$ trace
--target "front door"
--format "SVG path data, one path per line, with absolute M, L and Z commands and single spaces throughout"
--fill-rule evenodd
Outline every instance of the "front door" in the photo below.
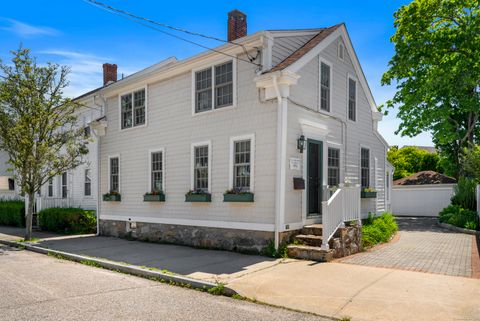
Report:
M 313 140 L 308 138 L 307 145 L 307 175 L 308 179 L 307 182 L 307 217 L 312 217 L 321 215 L 322 189 L 322 185 L 323 179 L 322 175 L 323 161 L 323 145 L 321 141 Z

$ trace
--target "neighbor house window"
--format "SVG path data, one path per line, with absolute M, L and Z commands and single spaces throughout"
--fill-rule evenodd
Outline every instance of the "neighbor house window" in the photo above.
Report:
M 48 182 L 48 193 L 47 191 L 48 197 L 53 197 L 54 192 L 53 179 L 51 178 Z
M 233 142 L 233 189 L 241 191 L 251 191 L 251 185 L 252 181 L 251 177 L 252 163 L 252 140 L 250 139 L 241 140 L 237 140 Z
M 84 195 L 87 196 L 91 196 L 91 187 L 92 183 L 91 178 L 91 170 L 89 169 L 85 169 L 84 176 Z
M 211 110 L 233 105 L 233 60 L 225 63 L 217 65 L 195 72 L 195 112 L 197 113 Z
M 365 148 L 361 148 L 361 186 L 362 188 L 366 188 L 370 187 L 370 153 L 369 149 Z
M 121 109 L 121 129 L 131 128 L 136 126 L 140 126 L 145 124 L 146 114 L 145 107 L 146 109 L 146 97 L 145 88 L 137 91 L 123 95 L 122 95 L 120 99 Z
M 203 191 L 208 193 L 209 187 L 209 145 L 201 145 L 197 146 L 194 146 L 194 152 L 193 159 L 194 165 L 193 171 L 194 169 L 194 189 Z
M 336 148 L 328 148 L 328 185 L 331 186 L 338 186 L 340 181 L 340 150 Z
M 8 189 L 11 191 L 15 190 L 15 182 L 13 178 L 9 178 L 8 181 Z
M 119 158 L 117 157 L 112 157 L 109 162 L 111 163 L 109 165 L 110 169 L 110 192 L 119 192 Z
M 320 109 L 326 111 L 330 111 L 330 99 L 331 79 L 331 70 L 330 66 L 323 62 L 321 62 L 320 65 Z
M 62 198 L 67 198 L 68 196 L 68 176 L 67 172 L 64 172 L 61 177 L 61 192 Z
M 163 184 L 163 166 L 164 162 L 163 157 L 163 151 L 156 151 L 151 153 L 151 192 L 157 192 L 164 191 Z
M 356 121 L 356 81 L 350 78 L 348 80 L 348 116 L 349 120 Z

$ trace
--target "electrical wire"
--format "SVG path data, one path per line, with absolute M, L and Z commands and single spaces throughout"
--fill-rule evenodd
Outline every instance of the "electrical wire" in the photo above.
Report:
M 116 14 L 122 17 L 144 26 L 175 38 L 200 47 L 212 51 L 246 62 L 250 63 L 261 68 L 261 65 L 253 62 L 257 59 L 260 51 L 258 47 L 251 47 L 257 49 L 257 55 L 254 57 L 249 54 L 245 46 L 245 45 L 202 34 L 184 29 L 175 27 L 165 24 L 143 17 L 131 13 L 124 10 L 118 9 L 98 1 L 94 0 L 82 0 L 85 2 L 98 7 L 111 13 Z M 248 60 L 242 59 L 232 55 L 227 54 L 218 50 L 209 47 L 160 29 L 146 23 L 154 24 L 162 27 L 192 35 L 227 43 L 241 47 L 248 58 Z

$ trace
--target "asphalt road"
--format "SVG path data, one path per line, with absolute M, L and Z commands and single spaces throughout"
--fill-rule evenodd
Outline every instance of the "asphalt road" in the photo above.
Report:
M 265 320 L 329 320 L 310 315 L 224 297 L 214 296 L 206 293 L 160 283 L 119 273 L 62 260 L 35 253 L 8 248 L 0 245 L 0 320 L 11 321 L 77 320 L 81 321 L 96 320 L 102 321 L 141 320 L 183 320 L 207 321 L 250 320 L 254 321 Z

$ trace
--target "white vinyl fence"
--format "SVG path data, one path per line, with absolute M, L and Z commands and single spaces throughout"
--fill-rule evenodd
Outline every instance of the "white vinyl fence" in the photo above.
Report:
M 442 209 L 448 206 L 451 202 L 450 200 L 453 195 L 453 190 L 456 184 L 439 184 L 437 185 L 399 185 L 393 186 L 392 191 L 391 204 L 393 215 L 402 216 L 437 216 Z

